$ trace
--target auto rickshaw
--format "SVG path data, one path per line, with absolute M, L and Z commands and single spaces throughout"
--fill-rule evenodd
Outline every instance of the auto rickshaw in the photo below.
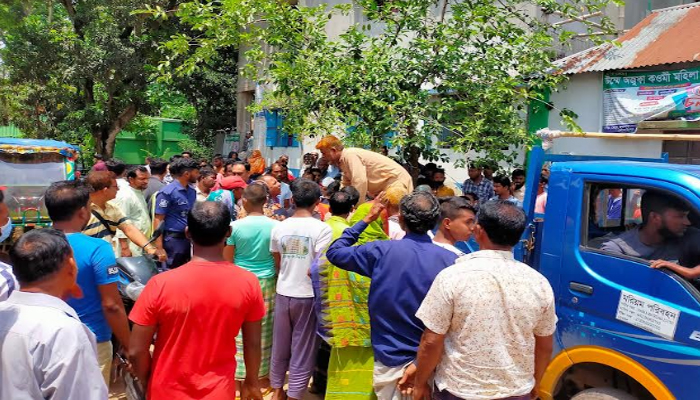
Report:
M 11 138 L 0 138 L 0 186 L 5 187 L 5 202 L 8 208 L 14 228 L 11 237 L 2 244 L 5 248 L 26 231 L 38 227 L 50 226 L 51 222 L 44 204 L 44 193 L 50 184 L 57 181 L 75 179 L 75 161 L 79 156 L 79 147 L 61 141 Z

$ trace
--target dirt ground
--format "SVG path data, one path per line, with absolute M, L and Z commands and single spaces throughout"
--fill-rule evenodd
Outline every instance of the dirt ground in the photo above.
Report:
M 118 381 L 120 382 L 113 383 L 110 388 L 109 400 L 127 400 L 126 396 L 124 393 L 124 386 L 122 381 Z M 304 397 L 304 400 L 322 400 L 324 396 L 307 393 Z M 270 394 L 266 396 L 265 395 L 264 399 L 271 399 L 272 394 Z

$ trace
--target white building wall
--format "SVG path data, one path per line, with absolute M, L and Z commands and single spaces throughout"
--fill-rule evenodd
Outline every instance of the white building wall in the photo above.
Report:
M 550 100 L 556 109 L 551 110 L 549 116 L 549 128 L 555 130 L 567 130 L 560 120 L 559 111 L 566 108 L 575 112 L 578 116 L 577 122 L 583 131 L 594 132 L 601 132 L 603 123 L 603 110 L 602 73 L 595 72 L 579 74 L 571 76 L 565 87 L 551 95 Z M 580 138 L 562 138 L 555 140 L 551 152 L 561 154 L 589 154 L 626 157 L 660 157 L 662 146 L 661 141 L 639 141 Z

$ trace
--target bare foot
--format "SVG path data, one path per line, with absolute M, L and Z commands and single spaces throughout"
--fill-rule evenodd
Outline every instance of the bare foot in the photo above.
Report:
M 287 400 L 287 396 L 282 387 L 278 389 L 274 389 L 272 399 L 270 400 Z

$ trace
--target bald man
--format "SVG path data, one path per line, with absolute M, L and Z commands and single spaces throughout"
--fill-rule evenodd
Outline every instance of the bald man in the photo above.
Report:
M 324 158 L 334 165 L 338 166 L 342 172 L 342 186 L 354 186 L 360 193 L 359 204 L 365 202 L 367 193 L 374 196 L 394 185 L 399 185 L 405 188 L 408 193 L 413 192 L 413 185 L 412 178 L 402 166 L 386 156 L 368 150 L 357 148 L 344 149 L 342 142 L 335 136 L 330 135 L 323 138 L 315 147 L 322 152 Z

